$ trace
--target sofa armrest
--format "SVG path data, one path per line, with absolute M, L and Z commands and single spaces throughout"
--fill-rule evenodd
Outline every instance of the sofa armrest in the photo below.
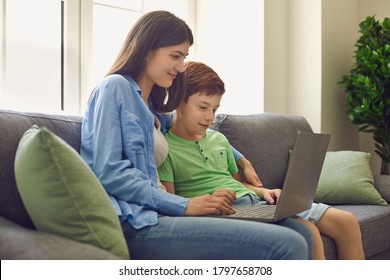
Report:
M 4 218 L 0 217 L 0 259 L 5 260 L 10 260 L 14 259 L 19 260 L 25 260 L 29 259 L 40 260 L 83 260 L 112 259 L 119 259 L 118 257 L 108 252 L 94 246 L 88 244 L 75 241 L 56 235 L 40 231 L 31 230 L 18 225 Z
M 377 175 L 375 176 L 374 177 L 375 187 L 382 197 L 384 199 L 389 203 L 390 203 L 390 176 L 388 175 Z

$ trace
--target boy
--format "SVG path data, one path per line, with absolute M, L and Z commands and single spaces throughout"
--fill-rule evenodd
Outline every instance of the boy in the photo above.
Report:
M 204 64 L 196 62 L 185 62 L 186 92 L 182 102 L 176 110 L 176 118 L 171 129 L 165 136 L 169 145 L 169 153 L 167 158 L 158 170 L 161 181 L 168 191 L 186 197 L 196 197 L 201 195 L 208 194 L 225 197 L 232 204 L 250 204 L 263 203 L 276 204 L 282 190 L 255 187 L 241 180 L 228 140 L 220 133 L 208 129 L 214 119 L 216 111 L 220 104 L 221 97 L 225 91 L 223 82 L 211 68 Z M 297 219 L 309 227 L 313 234 L 314 247 L 313 259 L 325 259 L 324 251 L 320 232 L 335 239 L 339 259 L 365 259 L 361 239 L 360 228 L 354 216 L 347 212 L 332 208 L 323 204 L 313 204 L 312 208 L 300 214 Z

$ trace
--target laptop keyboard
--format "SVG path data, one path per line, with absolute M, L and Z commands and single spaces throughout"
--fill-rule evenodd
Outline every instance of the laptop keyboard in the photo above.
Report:
M 247 209 L 237 212 L 230 216 L 237 217 L 260 218 L 273 218 L 275 215 L 277 205 L 269 205 L 257 204 Z

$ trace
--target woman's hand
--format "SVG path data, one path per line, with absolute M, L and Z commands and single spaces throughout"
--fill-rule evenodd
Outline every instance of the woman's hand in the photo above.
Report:
M 236 199 L 236 193 L 229 189 L 218 189 L 211 195 L 218 197 L 226 198 L 225 201 L 230 205 L 234 204 L 233 203 Z
M 211 195 L 206 194 L 198 197 L 192 198 L 189 201 L 186 208 L 185 213 L 186 216 L 197 216 L 210 215 L 231 214 L 235 213 L 232 207 L 229 203 L 229 200 L 225 197 L 219 197 Z
M 237 165 L 241 168 L 246 181 L 252 185 L 256 187 L 263 187 L 263 185 L 257 174 L 249 160 L 248 160 L 244 157 L 243 157 L 237 161 Z

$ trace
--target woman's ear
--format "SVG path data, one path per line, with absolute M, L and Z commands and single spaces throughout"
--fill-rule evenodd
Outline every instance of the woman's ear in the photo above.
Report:
M 154 57 L 154 51 L 149 51 L 149 52 L 145 58 L 145 61 L 148 62 L 150 62 L 148 61 Z

